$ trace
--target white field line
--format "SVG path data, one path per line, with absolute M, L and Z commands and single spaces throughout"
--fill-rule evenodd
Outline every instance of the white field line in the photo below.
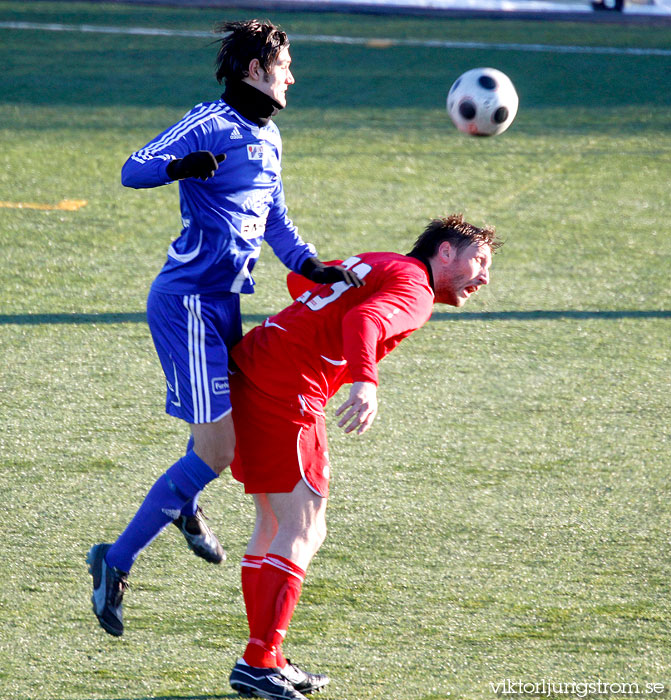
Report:
M 305 42 L 370 46 L 377 48 L 385 48 L 397 46 L 449 49 L 468 49 L 576 54 L 619 55 L 630 56 L 652 56 L 671 57 L 671 49 L 623 47 L 601 47 L 537 44 L 475 42 L 470 41 L 426 40 L 353 37 L 330 35 L 317 35 L 291 34 L 289 38 L 294 42 Z M 90 25 L 71 25 L 54 23 L 0 22 L 0 29 L 51 31 L 125 35 L 182 37 L 217 39 L 215 35 L 209 31 L 166 29 L 147 27 L 113 27 Z

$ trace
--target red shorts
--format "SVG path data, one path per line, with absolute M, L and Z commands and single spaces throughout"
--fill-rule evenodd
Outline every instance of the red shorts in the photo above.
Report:
M 328 497 L 330 470 L 327 439 L 323 406 L 317 401 L 298 395 L 284 399 L 266 394 L 249 381 L 239 370 L 230 376 L 230 387 L 236 438 L 235 457 L 231 465 L 231 472 L 236 479 L 244 484 L 246 493 L 284 493 L 292 491 L 302 478 L 310 489 L 321 497 Z

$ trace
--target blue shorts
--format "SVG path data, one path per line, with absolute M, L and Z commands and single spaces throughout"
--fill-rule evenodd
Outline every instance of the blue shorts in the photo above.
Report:
M 198 295 L 175 295 L 158 292 L 152 289 L 147 300 L 147 317 L 150 330 L 166 379 L 167 391 L 165 412 L 193 424 L 210 423 L 219 420 L 231 411 L 228 371 L 228 351 L 242 336 L 239 295 L 232 293 L 217 298 Z

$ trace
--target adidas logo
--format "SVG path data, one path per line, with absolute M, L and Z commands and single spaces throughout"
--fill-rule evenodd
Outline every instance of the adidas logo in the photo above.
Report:
M 179 518 L 181 514 L 181 511 L 177 509 L 162 508 L 161 511 L 168 517 L 172 520 L 175 520 Z
M 239 130 L 237 125 L 234 125 L 233 131 L 231 133 L 229 138 L 232 140 L 242 139 L 243 137 Z

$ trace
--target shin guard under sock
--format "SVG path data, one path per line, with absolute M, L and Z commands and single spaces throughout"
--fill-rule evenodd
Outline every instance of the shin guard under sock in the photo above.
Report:
M 282 644 L 294 611 L 300 597 L 305 571 L 286 558 L 268 553 L 257 575 L 256 589 L 253 595 L 253 612 L 250 620 L 250 638 L 243 657 L 249 665 L 259 667 L 273 667 L 278 665 L 277 651 Z
M 251 621 L 253 618 L 256 607 L 255 602 L 258 578 L 264 557 L 262 556 L 249 555 L 244 554 L 241 564 L 241 579 L 243 596 L 249 627 L 251 633 Z
M 198 507 L 198 500 L 200 496 L 201 492 L 199 491 L 193 498 L 186 502 L 181 511 L 181 515 L 188 517 L 194 516 L 196 514 Z M 187 445 L 186 450 L 186 454 L 193 450 L 194 444 L 194 440 L 193 435 L 190 435 Z
M 109 550 L 105 558 L 108 565 L 115 567 L 125 572 L 129 572 L 132 565 L 139 554 L 167 525 L 179 516 L 184 505 L 195 497 L 205 486 L 217 476 L 211 468 L 192 451 L 191 451 L 168 469 L 155 483 L 148 493 L 133 519 Z

